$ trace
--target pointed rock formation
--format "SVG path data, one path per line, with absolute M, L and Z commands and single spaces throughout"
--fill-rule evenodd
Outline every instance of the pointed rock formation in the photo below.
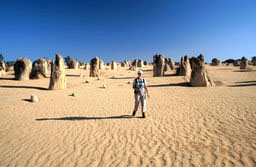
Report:
M 165 60 L 164 56 L 159 54 L 159 55 L 157 54 L 153 56 L 153 77 L 162 77 L 164 74 L 164 70 Z
M 144 65 L 149 65 L 149 62 L 148 61 L 144 61 Z
M 138 61 L 137 67 L 144 67 L 144 64 L 142 60 L 140 58 Z
M 252 57 L 252 62 L 253 66 L 256 66 L 256 56 Z
M 79 67 L 79 62 L 78 61 L 73 59 L 73 60 L 70 61 L 68 65 L 69 69 L 78 69 Z
M 248 67 L 248 59 L 244 57 L 242 57 L 240 65 L 240 69 L 247 69 Z
M 181 76 L 185 76 L 190 77 L 191 73 L 191 68 L 189 59 L 187 55 L 185 55 L 183 60 L 183 57 L 181 57 L 181 62 L 180 60 L 179 68 L 177 72 L 178 75 Z
M 117 68 L 117 63 L 114 61 L 112 61 L 111 65 L 111 69 L 114 70 L 118 69 Z
M 66 89 L 66 76 L 64 63 L 63 59 L 61 55 L 56 53 L 56 57 L 55 62 L 52 62 L 51 65 L 51 71 L 49 87 L 48 89 L 51 90 Z
M 30 73 L 32 68 L 32 64 L 30 60 L 26 58 L 21 58 L 17 59 L 17 60 L 14 65 L 15 77 L 15 79 L 20 80 L 29 80 Z
M 0 77 L 5 76 L 6 67 L 4 62 L 0 61 Z
M 209 76 L 208 77 L 207 72 L 205 68 L 204 60 L 200 58 L 203 58 L 199 56 L 198 58 L 192 57 L 191 60 L 192 70 L 190 80 L 190 85 L 193 87 L 212 87 L 213 85 L 213 83 Z
M 99 68 L 100 70 L 104 70 L 105 69 L 104 62 L 101 60 L 99 60 Z
M 32 66 L 32 70 L 30 74 L 30 79 L 36 79 L 43 78 L 48 76 L 49 78 L 48 63 L 44 58 L 42 58 L 40 59 L 35 61 Z
M 89 63 L 85 63 L 84 68 L 84 70 L 89 70 L 90 68 L 90 64 Z
M 131 65 L 137 67 L 138 67 L 138 60 L 136 58 L 132 63 Z
M 99 59 L 100 58 L 97 57 L 93 58 L 90 62 L 90 75 L 88 76 L 93 77 L 100 77 L 99 61 Z
M 212 61 L 211 65 L 214 66 L 221 66 L 222 64 L 220 60 L 216 58 L 213 58 Z

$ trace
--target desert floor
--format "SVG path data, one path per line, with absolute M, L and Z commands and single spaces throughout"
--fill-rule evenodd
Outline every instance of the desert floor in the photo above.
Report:
M 130 166 L 204 166 L 256 166 L 256 67 L 249 66 L 250 70 L 242 71 L 237 67 L 215 67 L 207 66 L 208 72 L 218 86 L 210 88 L 188 87 L 184 77 L 176 76 L 169 72 L 166 77 L 152 77 L 152 66 L 148 66 L 144 69 L 144 77 L 147 81 L 151 98 L 147 99 L 147 119 L 141 119 L 141 111 L 137 112 L 136 118 L 129 117 L 133 112 L 134 98 L 131 83 L 136 76 L 136 72 L 120 66 L 117 71 L 108 69 L 103 70 L 100 78 L 89 78 L 89 70 L 66 70 L 67 76 L 67 89 L 56 91 L 47 90 L 49 83 L 49 78 L 25 81 L 12 80 L 14 71 L 7 72 L 5 77 L 0 78 L 0 166 Z M 33 103 L 28 101 L 32 93 L 39 97 L 39 102 Z M 73 93 L 77 93 L 77 97 L 69 96 Z M 80 73 L 84 73 L 85 77 L 80 77 Z M 91 83 L 84 83 L 87 79 Z M 107 85 L 106 89 L 101 87 Z

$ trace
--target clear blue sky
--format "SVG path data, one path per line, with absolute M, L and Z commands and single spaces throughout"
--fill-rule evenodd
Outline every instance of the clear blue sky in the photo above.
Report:
M 107 62 L 114 60 L 119 61 L 126 59 L 132 60 L 136 58 L 140 58 L 152 61 L 152 56 L 157 53 L 170 57 L 177 61 L 187 53 L 189 57 L 199 55 L 200 53 L 204 54 L 207 62 L 210 62 L 212 58 L 216 57 L 222 60 L 230 58 L 238 59 L 244 56 L 250 59 L 252 56 L 256 56 L 256 0 L 125 0 L 90 0 L 78 1 L 74 0 L 70 1 L 40 0 L 0 0 L 0 6 L 1 10 L 0 19 L 0 51 L 4 56 L 6 60 L 15 60 L 20 57 L 27 57 L 33 61 L 42 57 L 54 59 L 56 51 L 66 57 L 68 54 L 72 58 L 87 62 L 92 58 L 97 56 Z

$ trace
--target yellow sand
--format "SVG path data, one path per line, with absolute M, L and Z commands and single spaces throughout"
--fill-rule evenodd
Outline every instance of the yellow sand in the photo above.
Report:
M 51 91 L 47 90 L 49 83 L 49 78 L 25 81 L 16 81 L 9 78 L 14 78 L 13 71 L 7 73 L 5 77 L 0 79 L 0 166 L 94 166 L 194 166 L 256 166 L 256 67 L 250 66 L 250 70 L 240 72 L 239 67 L 215 67 L 207 66 L 209 73 L 218 86 L 211 88 L 195 88 L 185 86 L 185 77 L 173 76 L 171 71 L 167 77 L 152 77 L 152 66 L 143 67 L 145 78 L 148 82 L 151 98 L 147 100 L 147 119 L 141 119 L 141 110 L 137 114 L 135 119 L 127 116 L 132 114 L 134 102 L 133 91 L 128 81 L 132 82 L 137 72 L 120 67 L 115 71 L 108 69 L 103 70 L 101 79 L 89 78 L 89 70 L 67 70 L 67 90 Z M 39 102 L 33 104 L 27 100 L 33 93 L 39 98 Z M 73 93 L 78 93 L 77 97 L 69 96 Z M 85 77 L 79 77 L 80 73 L 84 73 Z M 91 83 L 84 83 L 87 79 Z M 100 87 L 107 85 L 106 89 Z

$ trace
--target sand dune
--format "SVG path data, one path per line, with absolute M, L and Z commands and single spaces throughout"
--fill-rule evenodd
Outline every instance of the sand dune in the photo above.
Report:
M 6 76 L 0 79 L 0 166 L 142 166 L 252 166 L 256 166 L 256 67 L 250 66 L 251 70 L 242 71 L 237 67 L 215 67 L 207 66 L 208 71 L 218 86 L 210 88 L 202 88 L 188 87 L 184 77 L 175 76 L 170 71 L 166 77 L 152 77 L 152 66 L 148 66 L 144 69 L 144 76 L 148 83 L 151 98 L 147 100 L 147 119 L 141 119 L 141 112 L 138 112 L 135 118 L 130 117 L 134 105 L 133 92 L 130 82 L 136 77 L 136 72 L 120 67 L 117 71 L 108 69 L 102 71 L 102 78 L 89 78 L 89 71 L 81 69 L 77 70 L 67 70 L 67 90 L 48 91 L 49 78 L 37 80 L 21 81 L 12 80 L 13 72 L 7 72 Z M 39 103 L 32 103 L 27 100 L 33 92 L 39 99 Z M 69 95 L 73 92 L 78 94 L 77 98 Z M 86 77 L 79 77 L 81 72 Z M 106 89 L 100 88 L 106 84 Z M 88 79 L 91 83 L 84 83 Z

